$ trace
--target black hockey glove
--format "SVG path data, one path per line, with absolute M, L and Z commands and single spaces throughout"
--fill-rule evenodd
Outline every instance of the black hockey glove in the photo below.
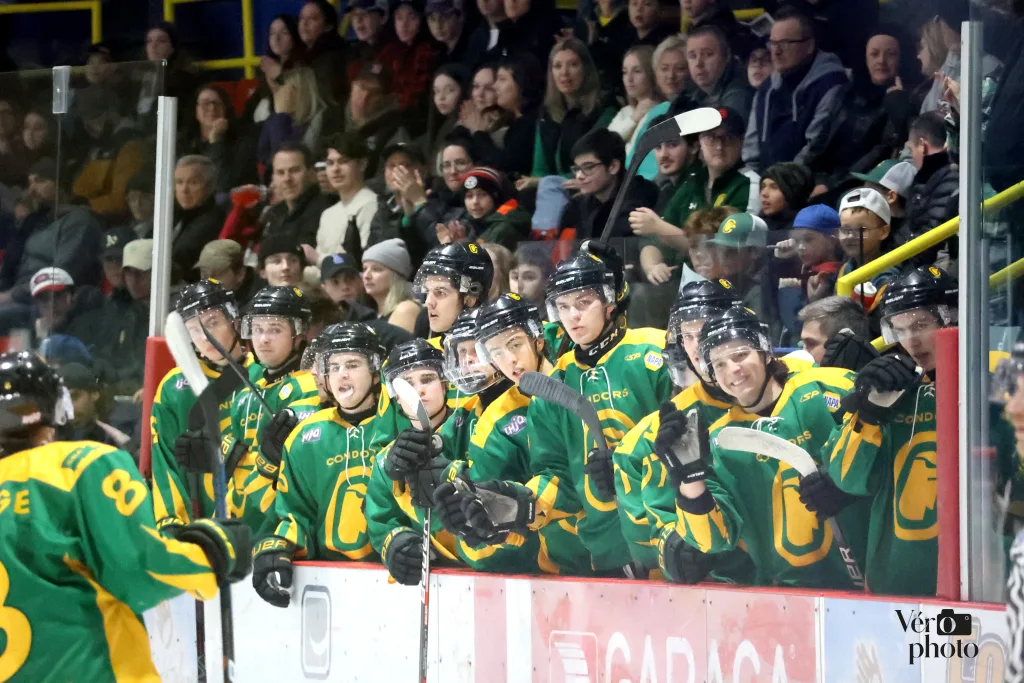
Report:
M 468 524 L 463 508 L 463 501 L 475 495 L 476 489 L 474 483 L 465 476 L 460 474 L 453 480 L 442 483 L 435 491 L 434 500 L 443 524 L 446 529 L 462 538 L 469 546 L 476 547 L 494 542 L 493 537 L 482 534 Z
M 855 501 L 857 497 L 847 493 L 838 487 L 832 478 L 826 472 L 818 471 L 801 478 L 799 484 L 799 499 L 808 510 L 816 513 L 819 519 L 823 521 L 834 516 L 847 506 Z
M 503 481 L 477 482 L 473 495 L 467 495 L 463 501 L 463 513 L 470 527 L 489 544 L 495 544 L 503 542 L 511 532 L 526 533 L 529 525 L 534 521 L 535 509 L 535 500 L 532 492 L 523 485 Z
M 442 482 L 445 473 L 452 462 L 442 457 L 435 457 L 411 473 L 407 475 L 406 480 L 410 488 L 410 494 L 413 505 L 426 509 L 434 508 L 434 492 Z
M 423 541 L 421 533 L 417 533 L 406 528 L 399 528 L 391 532 L 385 539 L 381 553 L 383 562 L 387 568 L 391 576 L 400 584 L 409 586 L 416 585 L 420 582 L 422 574 L 422 565 Z
M 288 436 L 298 423 L 298 419 L 294 411 L 286 408 L 275 414 L 264 430 L 260 438 L 260 454 L 271 467 L 279 467 L 283 456 L 283 447 Z
M 203 550 L 220 587 L 241 580 L 249 573 L 252 563 L 251 555 L 252 547 L 250 529 L 239 519 L 223 519 L 215 521 L 208 518 L 203 518 L 181 527 L 176 536 L 179 541 L 198 545 Z
M 669 525 L 663 529 L 658 539 L 659 565 L 664 577 L 671 582 L 691 585 L 700 582 L 708 575 L 711 563 L 707 555 L 689 544 L 676 532 L 675 525 Z
M 291 595 L 290 589 L 293 582 L 293 570 L 292 559 L 294 552 L 294 545 L 283 539 L 276 537 L 271 537 L 259 543 L 253 550 L 253 586 L 259 596 L 271 605 L 282 608 L 288 607 Z
M 392 481 L 401 481 L 434 458 L 441 449 L 440 437 L 426 431 L 408 428 L 399 433 L 386 457 L 384 465 L 385 472 Z
M 654 445 L 654 451 L 667 469 L 674 487 L 677 491 L 681 484 L 695 482 L 705 479 L 709 473 L 711 458 L 706 425 L 701 424 L 700 413 L 694 409 L 686 414 L 679 410 L 670 402 L 665 402 L 660 409 L 660 424 Z
M 870 342 L 856 336 L 851 332 L 844 329 L 827 341 L 824 347 L 824 354 L 820 366 L 841 368 L 858 372 L 873 360 L 879 357 L 879 353 Z
M 593 483 L 601 499 L 605 501 L 614 501 L 616 496 L 612 453 L 604 449 L 593 449 L 587 456 L 584 471 Z
M 882 356 L 870 362 L 858 373 L 855 383 L 855 390 L 842 399 L 842 409 L 848 413 L 857 412 L 861 421 L 868 424 L 879 425 L 888 422 L 893 415 L 890 409 L 906 390 L 918 382 L 915 363 L 908 357 L 900 354 Z
M 174 445 L 174 456 L 179 466 L 186 472 L 213 473 L 216 465 L 215 456 L 219 457 L 220 447 L 212 437 L 202 430 L 187 430 L 176 439 Z

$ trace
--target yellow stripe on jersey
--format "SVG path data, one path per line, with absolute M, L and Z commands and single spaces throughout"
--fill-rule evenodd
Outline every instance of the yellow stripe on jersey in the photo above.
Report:
M 76 446 L 67 442 L 54 443 L 25 451 L 0 459 L 0 482 L 24 483 L 31 480 L 43 483 L 66 492 L 70 492 L 86 468 L 97 459 L 117 449 L 111 446 L 94 442 L 82 441 Z
M 472 444 L 480 448 L 484 448 L 487 440 L 495 425 L 497 420 L 520 408 L 528 407 L 530 400 L 519 391 L 517 387 L 512 387 L 487 407 L 479 418 L 470 440 Z

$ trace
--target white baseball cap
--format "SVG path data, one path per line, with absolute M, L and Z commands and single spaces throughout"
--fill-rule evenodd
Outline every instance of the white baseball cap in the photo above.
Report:
M 32 298 L 46 291 L 62 291 L 74 286 L 74 281 L 68 272 L 60 268 L 54 267 L 45 267 L 34 274 L 30 282 L 30 291 Z
M 881 218 L 888 225 L 891 221 L 891 211 L 887 201 L 878 191 L 870 188 L 862 187 L 849 192 L 842 198 L 839 209 L 840 213 L 844 210 L 852 208 L 865 208 Z
M 122 261 L 122 268 L 130 267 L 143 271 L 148 271 L 152 269 L 153 243 L 153 239 L 138 239 L 127 243 L 124 247 Z

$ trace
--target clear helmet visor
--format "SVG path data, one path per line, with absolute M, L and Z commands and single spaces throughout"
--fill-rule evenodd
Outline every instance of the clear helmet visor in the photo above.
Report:
M 394 378 L 405 377 L 409 380 L 407 376 L 420 371 L 431 371 L 436 374 L 440 381 L 445 381 L 444 369 L 442 365 L 434 361 L 423 361 L 395 368 L 385 367 L 383 371 L 385 386 L 389 396 L 392 400 L 397 401 L 398 397 L 393 385 Z M 414 380 L 409 382 L 416 388 Z
M 563 315 L 576 311 L 581 313 L 590 308 L 594 303 L 595 297 L 603 306 L 616 304 L 614 289 L 611 285 L 590 285 L 576 289 L 552 293 L 546 297 L 545 303 L 549 321 L 561 322 Z
M 499 378 L 499 373 L 493 365 L 479 354 L 476 342 L 471 338 L 454 338 L 450 336 L 445 339 L 443 346 L 444 359 L 443 364 L 445 376 L 461 392 L 467 394 L 475 394 L 487 388 L 497 382 Z
M 253 339 L 254 334 L 273 337 L 282 335 L 286 335 L 293 338 L 306 332 L 307 326 L 301 319 L 278 315 L 254 315 L 250 314 L 243 317 L 241 327 L 241 338 L 249 340 Z
M 543 329 L 536 321 L 531 320 L 480 339 L 476 343 L 477 353 L 479 357 L 496 367 L 501 363 L 518 356 L 525 344 L 536 350 L 536 340 L 543 338 Z
M 957 324 L 957 309 L 943 305 L 924 307 L 899 312 L 883 317 L 880 325 L 884 341 L 891 345 L 898 344 L 905 345 L 915 339 L 922 339 L 932 335 L 939 329 Z
M 468 279 L 462 277 L 453 269 L 433 264 L 421 267 L 417 272 L 413 282 L 413 294 L 422 304 L 426 300 L 428 293 L 433 291 L 436 297 L 440 298 L 468 291 Z M 466 289 L 462 288 L 463 280 L 467 280 Z

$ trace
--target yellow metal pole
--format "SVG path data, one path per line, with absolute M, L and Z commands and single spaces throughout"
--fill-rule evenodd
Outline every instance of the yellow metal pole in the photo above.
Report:
M 174 22 L 174 0 L 164 0 L 163 6 L 164 8 L 163 13 L 165 21 L 170 22 Z
M 252 0 L 242 0 L 242 19 L 243 41 L 243 59 L 247 61 L 244 70 L 245 78 L 250 79 L 254 77 L 254 70 L 250 62 L 254 59 L 254 28 L 253 23 Z
M 102 42 L 102 6 L 100 0 L 94 0 L 91 15 L 91 35 L 92 43 L 95 44 Z
M 0 5 L 0 14 L 21 14 L 55 12 L 85 10 L 93 10 L 94 0 L 79 0 L 70 2 L 49 2 L 31 3 L 11 5 Z

